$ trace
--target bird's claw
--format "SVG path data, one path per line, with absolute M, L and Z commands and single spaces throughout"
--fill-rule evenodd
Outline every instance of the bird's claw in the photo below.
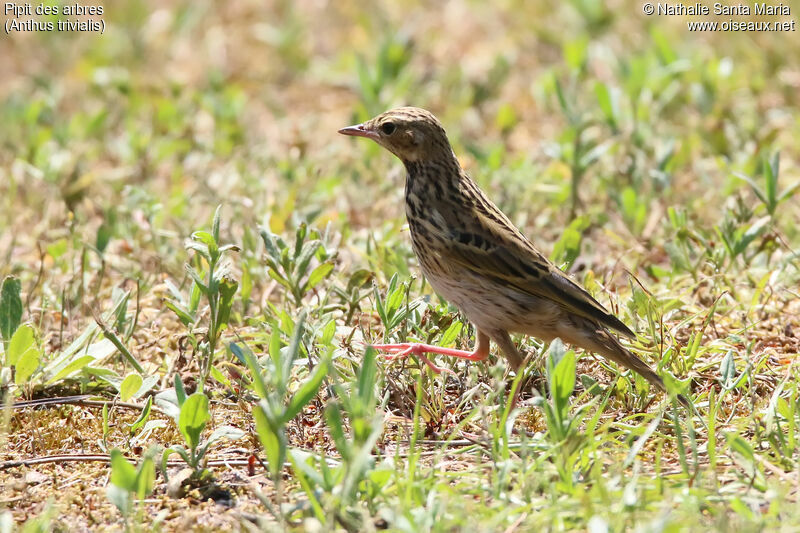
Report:
M 456 373 L 449 369 L 437 366 L 424 355 L 427 352 L 422 344 L 414 343 L 404 343 L 400 344 L 385 344 L 367 345 L 367 346 L 380 351 L 389 352 L 383 356 L 388 360 L 393 361 L 399 359 L 404 359 L 410 355 L 415 355 L 424 363 L 436 374 L 447 373 L 454 375 Z

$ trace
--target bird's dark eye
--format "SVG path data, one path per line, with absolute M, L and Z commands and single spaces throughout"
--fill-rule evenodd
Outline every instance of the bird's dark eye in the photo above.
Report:
M 386 135 L 390 135 L 395 131 L 396 127 L 394 123 L 390 122 L 384 122 L 380 127 L 381 131 Z

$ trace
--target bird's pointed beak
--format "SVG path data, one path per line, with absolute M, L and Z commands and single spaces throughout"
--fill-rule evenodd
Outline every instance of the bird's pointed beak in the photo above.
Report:
M 377 133 L 368 126 L 367 123 L 362 123 L 360 124 L 346 127 L 339 130 L 338 129 L 338 133 L 345 135 L 352 136 L 356 136 L 369 138 L 377 141 L 379 137 Z

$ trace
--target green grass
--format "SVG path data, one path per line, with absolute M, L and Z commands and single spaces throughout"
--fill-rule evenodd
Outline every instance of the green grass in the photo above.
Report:
M 152 529 L 236 529 L 446 531 L 791 531 L 800 528 L 797 499 L 800 321 L 800 146 L 800 55 L 793 33 L 689 33 L 683 17 L 642 16 L 640 4 L 502 2 L 494 5 L 457 0 L 441 9 L 426 5 L 336 3 L 176 2 L 165 5 L 134 0 L 106 5 L 104 34 L 3 34 L 5 75 L 0 82 L 0 319 L 0 388 L 5 403 L 82 394 L 107 402 L 5 410 L 0 425 L 0 529 Z M 649 389 L 645 381 L 592 355 L 518 336 L 532 363 L 517 377 L 495 353 L 487 365 L 435 358 L 458 376 L 434 375 L 415 359 L 389 364 L 365 344 L 414 340 L 469 348 L 475 331 L 453 306 L 437 297 L 421 276 L 405 227 L 402 165 L 378 146 L 341 137 L 335 130 L 405 103 L 429 108 L 443 121 L 463 166 L 529 237 L 640 335 L 631 348 L 666 375 L 670 390 L 691 396 L 696 414 Z M 11 462 L 61 454 L 76 454 L 78 461 L 11 466 Z M 87 463 L 85 454 L 100 454 L 107 462 Z

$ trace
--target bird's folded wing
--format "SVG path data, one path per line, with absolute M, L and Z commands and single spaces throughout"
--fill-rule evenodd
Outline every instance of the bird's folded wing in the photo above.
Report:
M 630 337 L 635 337 L 634 333 L 621 321 L 610 313 L 586 291 L 571 280 L 530 245 L 526 241 L 521 243 L 495 235 L 478 236 L 474 234 L 454 232 L 446 241 L 447 259 L 482 276 L 513 289 L 554 302 L 570 313 L 593 319 L 604 326 Z

